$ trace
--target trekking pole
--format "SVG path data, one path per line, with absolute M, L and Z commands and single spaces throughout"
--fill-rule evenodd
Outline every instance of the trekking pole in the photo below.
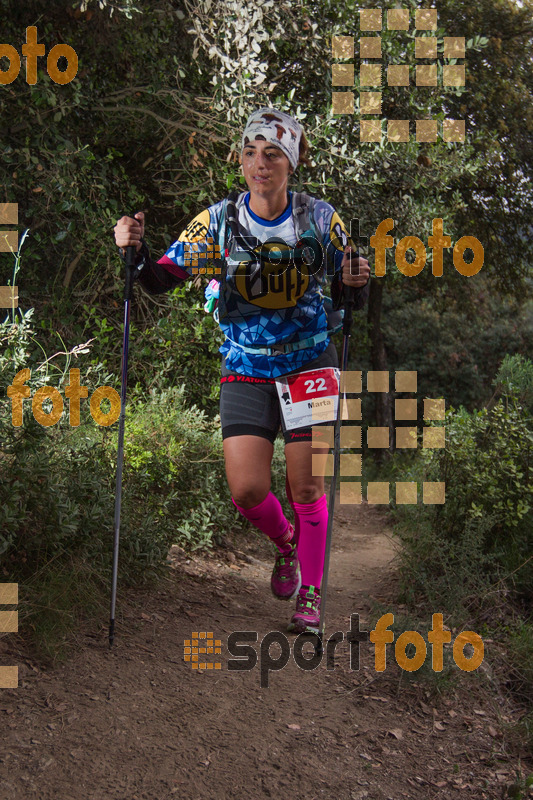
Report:
M 328 519 L 323 576 L 321 587 L 321 598 L 318 636 L 315 648 L 316 655 L 323 655 L 323 643 L 328 575 L 336 490 L 340 459 L 341 396 L 344 405 L 346 401 L 346 381 L 343 376 L 347 369 L 348 359 L 349 339 L 351 334 L 352 316 L 354 301 L 354 288 L 344 284 L 344 299 L 343 342 L 341 364 L 341 372 L 339 384 L 339 396 L 334 426 L 334 447 L 333 474 L 331 478 L 328 508 Z M 350 251 L 350 259 L 358 257 L 360 252 Z
M 109 632 L 109 648 L 113 646 L 115 623 L 115 610 L 117 589 L 120 524 L 123 464 L 124 456 L 124 435 L 128 361 L 130 302 L 132 295 L 133 279 L 135 268 L 136 247 L 133 245 L 126 248 L 125 264 L 126 268 L 124 298 L 124 316 L 121 373 L 121 408 L 119 422 L 115 500 L 114 527 L 114 538 L 112 580 L 111 605 Z

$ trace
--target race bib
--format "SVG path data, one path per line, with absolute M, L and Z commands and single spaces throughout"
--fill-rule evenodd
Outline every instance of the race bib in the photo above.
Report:
M 336 417 L 338 401 L 340 369 L 332 367 L 326 367 L 276 379 L 276 385 L 285 426 L 287 430 L 310 426 L 322 422 L 334 422 Z

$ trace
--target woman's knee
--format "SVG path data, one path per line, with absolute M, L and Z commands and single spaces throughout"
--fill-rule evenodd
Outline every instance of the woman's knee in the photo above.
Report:
M 273 450 L 273 444 L 266 439 L 254 436 L 237 436 L 228 438 L 224 442 L 224 449 L 227 479 L 231 494 L 237 505 L 243 508 L 251 508 L 261 503 L 266 497 L 270 490 L 271 480 L 271 462 Z
M 319 500 L 324 493 L 324 486 L 311 483 L 309 483 L 293 486 L 291 484 L 292 501 L 301 504 L 311 504 Z
M 270 486 L 265 490 L 265 486 L 243 485 L 244 486 L 232 488 L 232 498 L 239 507 L 246 509 L 252 508 L 258 505 L 264 501 L 270 490 Z

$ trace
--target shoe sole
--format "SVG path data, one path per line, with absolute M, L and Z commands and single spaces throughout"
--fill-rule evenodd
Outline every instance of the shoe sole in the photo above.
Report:
M 295 623 L 291 622 L 288 624 L 287 629 L 288 632 L 293 632 L 297 634 L 307 633 L 314 634 L 318 635 L 319 631 L 319 625 L 316 626 L 308 625 L 301 620 Z

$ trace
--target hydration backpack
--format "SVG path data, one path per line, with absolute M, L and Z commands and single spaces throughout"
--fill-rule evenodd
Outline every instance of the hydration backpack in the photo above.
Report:
M 261 251 L 261 242 L 254 237 L 242 235 L 239 230 L 237 204 L 242 192 L 233 191 L 223 202 L 221 218 L 218 234 L 218 243 L 222 257 L 213 261 L 220 268 L 221 274 L 220 284 L 216 279 L 211 280 L 205 291 L 206 303 L 204 307 L 205 311 L 213 314 L 215 321 L 219 322 L 217 303 L 221 285 L 225 280 L 229 255 L 247 260 L 251 258 L 262 260 Z M 313 214 L 315 199 L 304 193 L 297 192 L 292 194 L 292 214 L 297 240 L 295 247 L 281 253 L 279 259 L 281 263 L 288 261 L 301 259 L 308 263 L 318 255 L 322 261 L 321 233 L 316 226 Z M 324 307 L 328 321 L 328 331 L 297 343 L 288 350 L 299 349 L 304 346 L 309 347 L 339 330 L 342 325 L 343 309 L 333 310 L 333 304 L 330 297 L 323 295 Z M 238 345 L 244 350 L 256 354 L 267 348 L 248 348 Z M 268 260 L 268 252 L 264 258 Z

